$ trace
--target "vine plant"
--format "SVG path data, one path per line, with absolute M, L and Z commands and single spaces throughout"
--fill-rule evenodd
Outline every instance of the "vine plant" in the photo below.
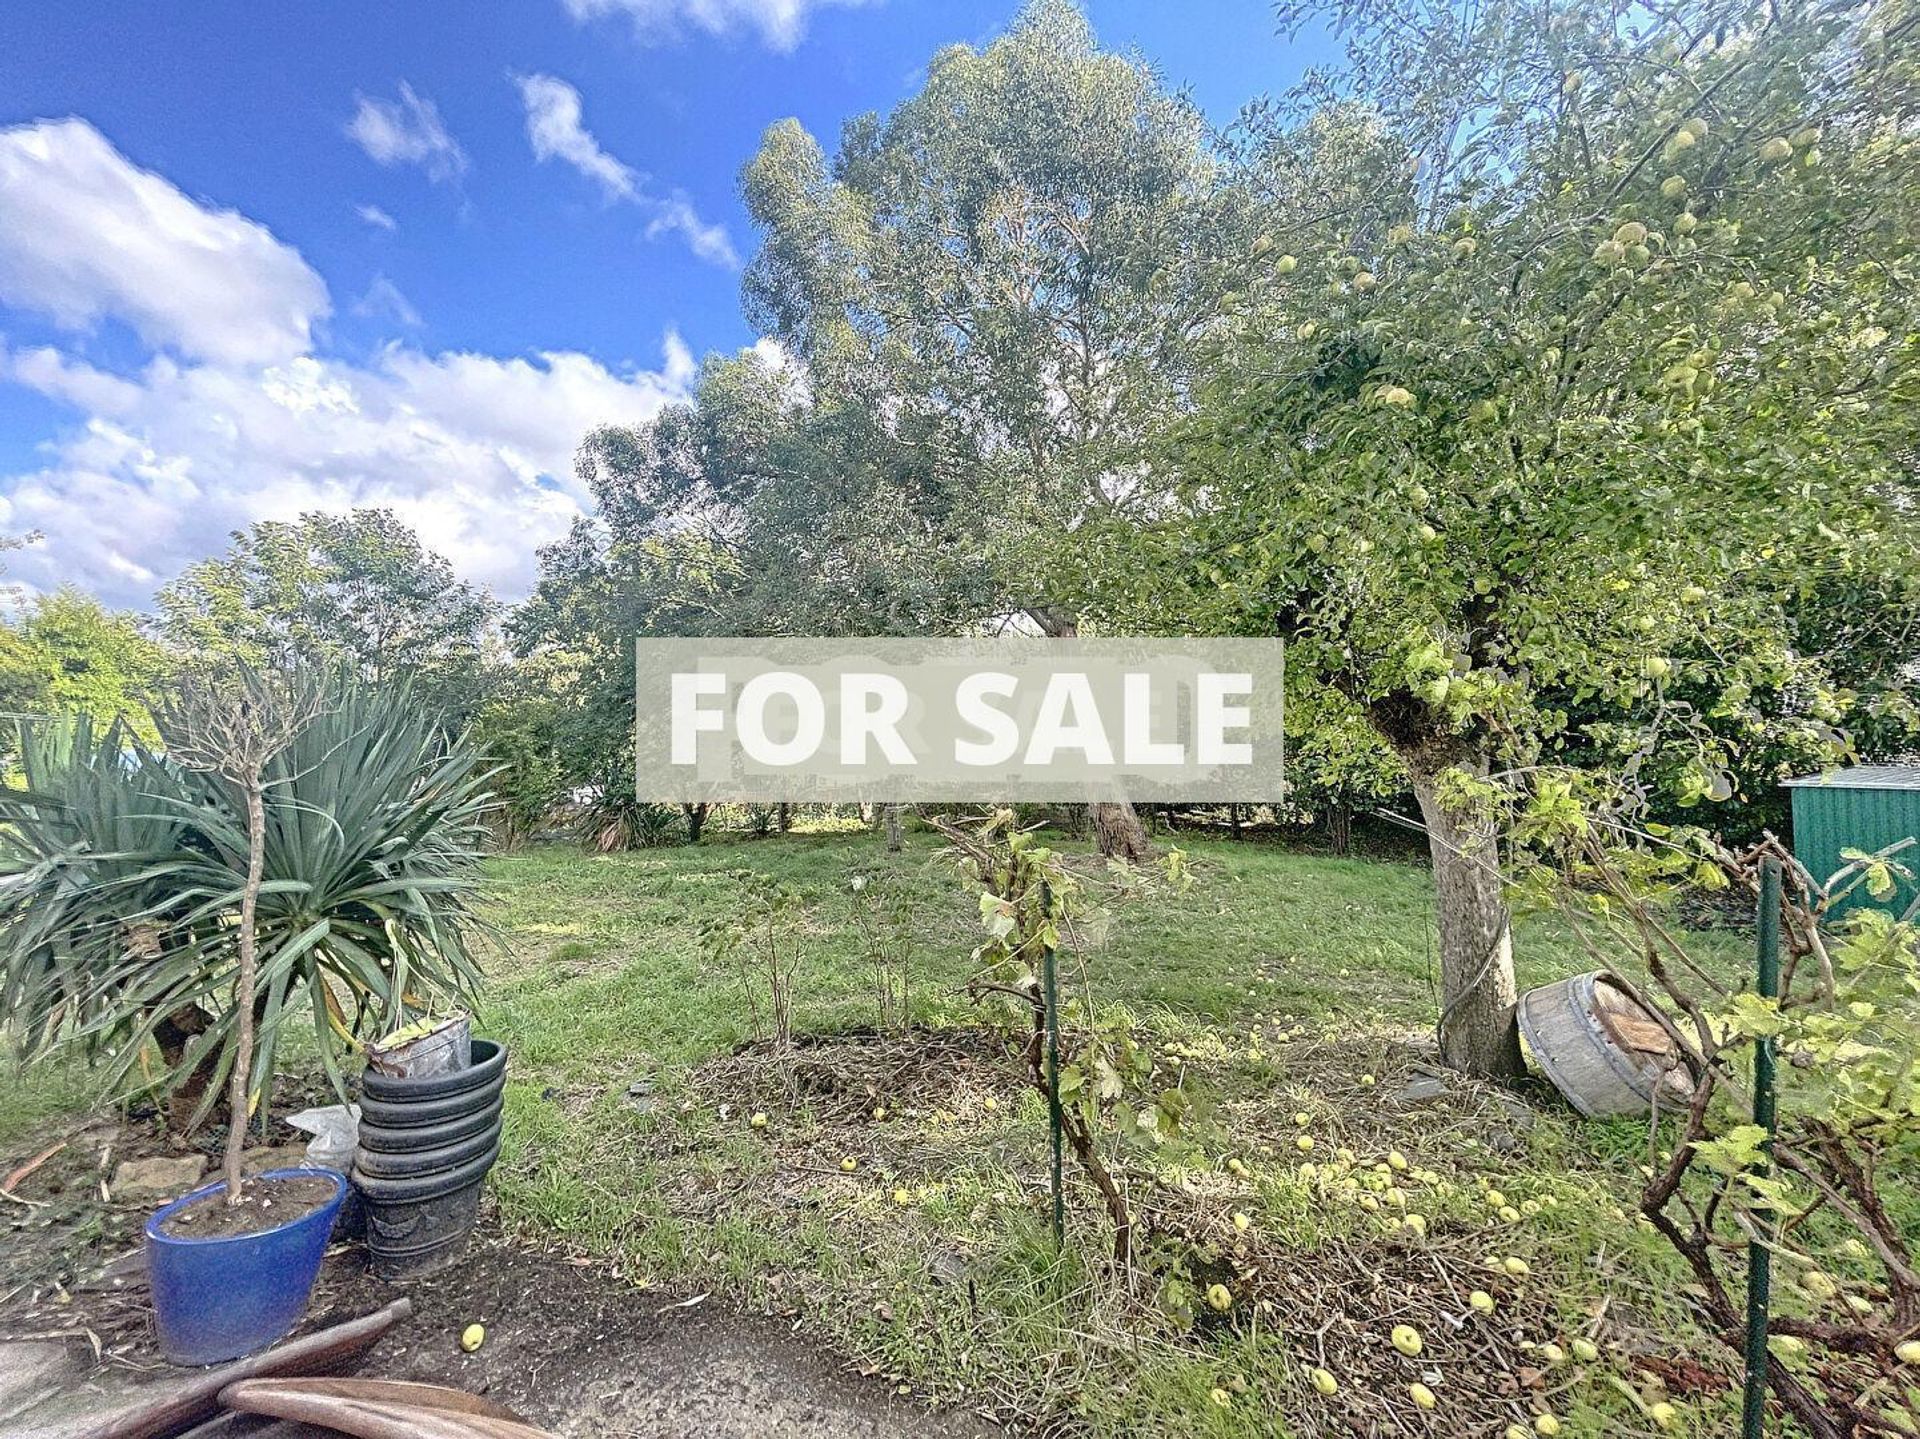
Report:
M 1540 780 L 1518 830 L 1548 844 L 1559 863 L 1523 873 L 1522 886 L 1543 885 L 1600 965 L 1631 990 L 1636 975 L 1683 1018 L 1666 1022 L 1693 1087 L 1674 1136 L 1654 1127 L 1640 1211 L 1688 1265 L 1706 1326 L 1735 1357 L 1742 1353 L 1747 1246 L 1757 1241 L 1770 1251 L 1777 1272 L 1767 1378 L 1773 1397 L 1812 1439 L 1920 1433 L 1920 1269 L 1915 1268 L 1913 1214 L 1920 1163 L 1920 938 L 1912 913 L 1842 901 L 1892 898 L 1900 856 L 1849 851 L 1845 867 L 1822 883 L 1774 839 L 1734 854 L 1697 831 L 1637 830 L 1582 809 L 1569 782 Z M 1755 902 L 1762 862 L 1771 856 L 1783 869 L 1780 994 L 1773 1000 L 1730 978 L 1675 919 L 1675 903 L 1712 891 Z M 1755 1123 L 1751 1081 L 1756 1043 L 1770 1039 L 1781 1061 L 1774 1139 Z
M 1134 1253 L 1134 1223 L 1125 1190 L 1116 1177 L 1109 1153 L 1116 1144 L 1164 1145 L 1177 1139 L 1191 1105 L 1178 1079 L 1162 1087 L 1151 1045 L 1129 1016 L 1115 1011 L 1097 1012 L 1084 995 L 1068 1003 L 1054 995 L 1057 1012 L 1051 1014 L 1041 971 L 1046 956 L 1074 934 L 1075 919 L 1088 914 L 1091 885 L 1069 869 L 1034 830 L 1021 830 L 1010 810 L 967 824 L 935 819 L 966 879 L 977 887 L 980 918 L 986 937 L 971 954 L 978 968 L 966 988 L 976 1003 L 999 1004 L 1022 1024 L 1026 1037 L 1022 1052 L 1027 1082 L 1044 1098 L 1048 1096 L 1047 1039 L 1050 1018 L 1057 1029 L 1061 1135 L 1085 1178 L 1100 1195 L 1113 1229 L 1113 1259 L 1124 1267 Z M 1164 859 L 1167 880 L 1177 886 L 1188 882 L 1182 852 L 1171 849 Z M 1123 864 L 1114 871 L 1115 882 L 1133 890 L 1141 883 L 1142 874 Z

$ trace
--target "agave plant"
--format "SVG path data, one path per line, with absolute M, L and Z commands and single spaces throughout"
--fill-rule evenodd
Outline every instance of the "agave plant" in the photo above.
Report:
M 148 1083 L 193 1096 L 192 1123 L 203 1117 L 234 1063 L 241 912 L 250 859 L 244 788 L 218 773 L 186 769 L 172 756 L 139 747 L 118 727 L 96 734 L 82 722 L 65 722 L 23 745 L 24 788 L 0 792 L 0 995 L 29 1052 L 78 1043 L 104 1059 L 110 1084 Z M 369 686 L 339 675 L 323 682 L 315 709 L 265 765 L 261 881 L 253 930 L 259 960 L 253 989 L 252 1093 L 267 1093 L 289 1025 L 310 1026 L 320 1060 L 336 1090 L 344 1090 L 340 1055 L 367 1033 L 404 1023 L 410 1012 L 473 999 L 480 976 L 476 953 L 484 927 L 474 907 L 491 798 L 479 750 L 466 736 L 447 737 L 403 686 Z

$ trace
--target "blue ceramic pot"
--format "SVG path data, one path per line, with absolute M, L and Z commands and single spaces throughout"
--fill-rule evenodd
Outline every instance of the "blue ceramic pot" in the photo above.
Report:
M 223 1362 L 263 1349 L 291 1331 L 303 1316 L 347 1188 L 345 1176 L 327 1169 L 272 1169 L 247 1182 L 252 1185 L 297 1178 L 321 1178 L 333 1185 L 333 1195 L 320 1207 L 267 1230 L 228 1237 L 184 1238 L 165 1235 L 160 1228 L 171 1216 L 195 1201 L 224 1191 L 224 1181 L 205 1186 L 159 1209 L 145 1224 L 146 1253 L 157 1332 L 163 1352 L 174 1364 L 200 1366 Z

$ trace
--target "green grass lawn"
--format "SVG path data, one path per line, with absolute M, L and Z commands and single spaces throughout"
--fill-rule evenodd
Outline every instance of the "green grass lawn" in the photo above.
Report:
M 1130 1010 L 1160 1044 L 1187 1054 L 1212 1153 L 1177 1169 L 1132 1160 L 1135 1203 L 1162 1235 L 1132 1293 L 1099 1260 L 1108 1238 L 1091 1191 L 1074 1185 L 1069 1250 L 1056 1255 L 1046 1227 L 1045 1107 L 1023 1087 L 1018 1057 L 978 1033 L 983 1016 L 962 994 L 978 911 L 931 835 L 890 856 L 865 835 L 795 835 L 608 856 L 552 847 L 492 861 L 504 951 L 493 962 L 483 1023 L 512 1047 L 508 1142 L 494 1182 L 508 1224 L 677 1291 L 726 1291 L 747 1304 L 801 1317 L 869 1367 L 929 1398 L 988 1407 L 1007 1417 L 1078 1416 L 1097 1434 L 1458 1433 L 1463 1411 L 1504 1423 L 1549 1407 L 1570 1435 L 1647 1432 L 1647 1376 L 1616 1358 L 1555 1370 L 1530 1347 L 1588 1334 L 1700 1357 L 1679 1301 L 1679 1271 L 1628 1213 L 1650 1141 L 1643 1124 L 1574 1124 L 1545 1098 L 1532 1112 L 1463 1084 L 1438 1108 L 1404 1112 L 1393 1103 L 1434 1014 L 1434 950 L 1428 874 L 1408 863 L 1316 857 L 1257 843 L 1192 840 L 1193 886 L 1120 902 L 1081 934 L 1070 976 L 1097 1006 Z M 792 884 L 808 902 L 796 984 L 798 1028 L 809 1036 L 793 1086 L 756 1050 L 736 974 L 702 957 L 701 922 L 734 913 L 745 870 Z M 966 1042 L 879 1039 L 849 882 L 856 870 L 885 875 L 911 903 L 915 1018 Z M 1351 1197 L 1299 1172 L 1296 1115 L 1324 1160 L 1345 1149 L 1361 1179 L 1396 1152 L 1426 1178 L 1410 1182 L 1430 1235 L 1414 1245 Z M 1523 987 L 1592 967 L 1555 923 L 1522 920 L 1515 935 Z M 1500 1315 L 1471 1342 L 1456 1317 L 1488 1256 L 1524 1258 L 1532 1275 L 1499 1281 Z M 1680 1395 L 1679 1433 L 1725 1433 L 1726 1398 Z M 1233 1274 L 1242 1298 L 1225 1320 L 1185 1304 L 1212 1273 Z M 1420 1318 L 1429 1349 L 1416 1364 L 1379 1342 L 1396 1317 Z M 1528 1213 L 1513 1226 L 1489 1218 L 1488 1186 Z M 1726 964 L 1738 963 L 1746 941 L 1729 934 L 1706 942 Z M 1438 1414 L 1413 1407 L 1413 1381 L 1442 1395 Z M 1327 1399 L 1308 1380 L 1324 1365 L 1342 1385 Z
M 1437 1102 L 1409 1102 L 1405 1086 L 1427 1075 L 1435 997 L 1431 887 L 1424 867 L 1386 859 L 1332 859 L 1253 841 L 1188 838 L 1192 885 L 1131 885 L 1099 904 L 1063 954 L 1063 983 L 1096 1012 L 1127 1015 L 1197 1101 L 1182 1148 L 1114 1153 L 1141 1238 L 1130 1275 L 1108 1263 L 1112 1234 L 1093 1190 L 1069 1171 L 1067 1246 L 1056 1250 L 1049 1225 L 1046 1105 L 1027 1085 L 1017 1031 L 963 993 L 979 923 L 977 902 L 936 837 L 918 832 L 901 855 L 860 831 L 757 838 L 716 833 L 699 845 L 609 856 L 552 846 L 488 861 L 500 947 L 490 960 L 481 1027 L 511 1046 L 505 1147 L 491 1182 L 509 1229 L 680 1297 L 711 1293 L 791 1320 L 906 1394 L 990 1413 L 1017 1430 L 1049 1420 L 1112 1436 L 1494 1435 L 1551 1411 L 1567 1435 L 1655 1434 L 1645 1410 L 1664 1396 L 1679 1405 L 1671 1434 L 1730 1433 L 1731 1367 L 1689 1320 L 1681 1268 L 1630 1211 L 1662 1137 L 1642 1122 L 1580 1123 L 1542 1086 L 1528 1099 L 1451 1078 Z M 797 890 L 796 1053 L 785 1060 L 757 1042 L 738 971 L 702 950 L 702 924 L 733 918 L 756 875 Z M 882 1032 L 851 880 L 900 897 L 916 1028 Z M 48 1124 L 92 1097 L 76 1063 L 0 1073 L 0 1146 L 24 1153 Z M 1562 924 L 1523 916 L 1515 932 L 1523 988 L 1592 967 Z M 1729 975 L 1746 963 L 1747 937 L 1723 930 L 1699 937 L 1698 952 Z M 1397 1323 L 1419 1329 L 1424 1351 L 1409 1359 L 1387 1341 Z M 1598 1359 L 1552 1361 L 1578 1341 L 1599 1344 Z M 1495 1313 L 1477 1316 L 1468 1300 L 1476 1288 L 1493 1295 Z M 1069 843 L 1075 867 L 1098 876 L 1098 859 Z M 1204 1301 L 1211 1284 L 1227 1287 L 1226 1313 Z

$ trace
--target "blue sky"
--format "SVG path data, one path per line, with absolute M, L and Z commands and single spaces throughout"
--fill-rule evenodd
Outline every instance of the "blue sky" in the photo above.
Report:
M 0 531 L 45 534 L 9 571 L 31 589 L 71 579 L 119 604 L 145 606 L 153 588 L 248 520 L 361 503 L 392 505 L 465 572 L 516 598 L 534 575 L 533 547 L 562 533 L 581 501 L 567 459 L 585 426 L 640 419 L 684 392 L 699 356 L 755 342 L 738 306 L 739 265 L 756 247 L 735 180 L 769 122 L 794 114 L 830 148 L 845 118 L 902 100 L 940 45 L 991 40 L 1018 5 L 899 0 L 491 0 L 486 4 L 132 2 L 0 11 Z M 1138 50 L 1219 121 L 1326 58 L 1325 47 L 1282 42 L 1264 0 L 1089 0 L 1102 43 Z

